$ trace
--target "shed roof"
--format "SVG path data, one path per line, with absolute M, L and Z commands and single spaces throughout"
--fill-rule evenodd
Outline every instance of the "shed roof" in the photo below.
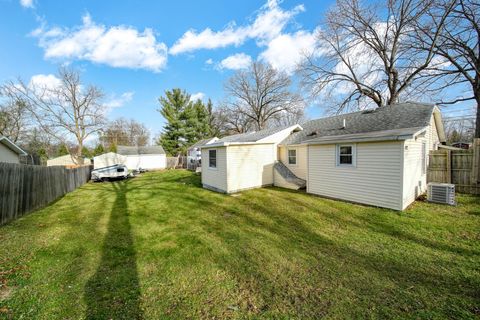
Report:
M 161 154 L 165 154 L 163 147 L 158 145 L 159 146 L 117 146 L 117 153 L 121 155 L 144 155 Z
M 0 143 L 1 143 L 11 150 L 18 154 L 19 155 L 27 155 L 27 153 L 13 142 L 11 140 L 4 136 L 0 135 Z
M 279 127 L 270 128 L 266 129 L 255 132 L 251 132 L 240 134 L 233 135 L 225 137 L 215 142 L 218 143 L 224 143 L 222 142 L 235 143 L 256 142 L 279 132 L 293 126 L 283 126 Z
M 429 125 L 435 106 L 430 104 L 417 103 L 407 102 L 383 107 L 371 110 L 366 110 L 308 121 L 300 126 L 305 130 L 294 133 L 281 142 L 285 145 L 298 144 L 306 142 L 315 141 L 342 140 L 350 138 L 358 138 L 362 136 L 368 137 L 377 136 L 374 132 L 388 134 L 392 134 L 396 129 L 400 134 L 402 131 L 409 132 L 418 130 Z M 343 126 L 345 119 L 345 128 Z
M 198 148 L 205 145 L 209 144 L 210 142 L 214 142 L 218 141 L 218 138 L 214 137 L 213 138 L 209 138 L 201 140 L 197 142 L 191 146 L 190 145 L 189 150 L 194 148 Z

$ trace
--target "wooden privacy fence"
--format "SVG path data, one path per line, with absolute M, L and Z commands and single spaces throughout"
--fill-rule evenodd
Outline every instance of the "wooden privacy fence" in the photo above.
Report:
M 458 192 L 463 193 L 480 194 L 480 139 L 475 139 L 472 148 L 468 150 L 452 150 L 442 149 L 430 152 L 429 165 L 427 175 L 427 182 L 451 183 L 455 185 Z
M 0 225 L 16 219 L 32 211 L 43 207 L 65 194 L 74 190 L 89 181 L 92 168 L 91 166 L 85 166 L 72 169 L 68 169 L 64 167 L 56 166 L 48 167 L 18 164 L 4 163 L 0 163 Z

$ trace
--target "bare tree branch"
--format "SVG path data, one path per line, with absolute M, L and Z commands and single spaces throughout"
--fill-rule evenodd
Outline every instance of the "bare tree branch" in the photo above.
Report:
M 73 156 L 79 164 L 83 164 L 82 150 L 85 140 L 91 135 L 98 132 L 102 127 L 105 122 L 104 116 L 106 108 L 101 102 L 103 97 L 102 91 L 98 88 L 94 86 L 82 86 L 79 72 L 71 69 L 61 68 L 58 76 L 61 83 L 57 86 L 49 86 L 36 83 L 26 83 L 21 80 L 17 83 L 11 82 L 3 86 L 2 91 L 19 101 L 23 102 L 28 110 L 33 116 L 36 122 L 42 130 L 59 141 L 65 143 L 68 139 L 73 138 L 77 145 L 77 150 Z

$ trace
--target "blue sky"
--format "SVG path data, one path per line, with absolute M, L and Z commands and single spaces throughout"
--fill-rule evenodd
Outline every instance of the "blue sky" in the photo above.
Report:
M 11 80 L 20 77 L 27 82 L 33 77 L 48 79 L 48 75 L 55 74 L 60 65 L 68 63 L 81 70 L 85 82 L 99 85 L 106 93 L 106 101 L 113 107 L 108 117 L 113 118 L 122 116 L 136 119 L 144 123 L 156 134 L 161 130 L 164 122 L 161 116 L 156 110 L 159 106 L 157 99 L 166 90 L 176 87 L 185 89 L 192 94 L 200 93 L 218 102 L 224 97 L 223 83 L 237 68 L 241 68 L 250 59 L 256 59 L 268 49 L 268 42 L 281 35 L 290 35 L 309 45 L 309 38 L 325 10 L 331 3 L 324 1 L 296 1 L 286 0 L 280 3 L 260 1 L 213 1 L 94 1 L 0 0 L 0 37 L 3 47 L 0 51 L 0 81 Z M 133 47 L 146 52 L 141 61 L 128 62 L 137 52 L 115 54 L 108 50 L 123 43 L 129 50 Z M 283 48 L 271 48 L 268 59 L 273 63 L 290 65 L 296 59 L 279 53 Z M 102 34 L 97 42 L 104 41 L 106 49 L 88 47 L 88 32 Z M 76 37 L 76 41 L 88 48 L 71 48 L 74 44 L 66 42 Z M 312 115 L 320 114 L 321 110 L 310 110 Z M 184 35 L 190 30 L 193 36 L 189 38 Z
M 290 72 L 302 53 L 313 49 L 313 34 L 320 20 L 333 1 L 298 0 L 229 1 L 95 1 L 0 0 L 0 37 L 1 41 L 0 60 L 0 82 L 20 77 L 26 81 L 56 81 L 53 76 L 62 64 L 69 64 L 81 70 L 84 82 L 99 85 L 106 94 L 106 102 L 110 107 L 109 118 L 113 119 L 121 116 L 138 120 L 146 124 L 154 136 L 160 131 L 165 121 L 156 110 L 160 107 L 157 100 L 166 90 L 178 87 L 217 102 L 224 98 L 223 84 L 235 70 L 246 66 L 249 61 L 258 59 L 268 62 L 278 69 Z M 306 113 L 310 117 L 318 117 L 325 111 L 318 106 L 309 106 Z M 448 110 L 465 110 L 465 106 L 459 106 Z

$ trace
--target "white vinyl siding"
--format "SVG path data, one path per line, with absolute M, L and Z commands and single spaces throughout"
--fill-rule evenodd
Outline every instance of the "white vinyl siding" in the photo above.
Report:
M 425 136 L 414 139 L 409 139 L 404 142 L 403 154 L 404 162 L 403 185 L 403 200 L 402 209 L 404 209 L 410 205 L 417 197 L 426 192 L 427 186 L 426 172 L 428 169 L 429 154 L 430 150 L 435 150 L 437 145 L 439 144 L 439 139 L 434 121 L 432 116 L 431 125 L 427 128 Z M 425 159 L 423 156 L 423 144 L 426 145 Z
M 1 143 L 0 144 L 0 162 L 15 163 L 20 163 L 19 159 L 19 155 L 15 152 Z
M 298 177 L 302 179 L 307 179 L 307 146 L 295 146 L 296 153 L 296 157 L 297 163 L 294 165 L 288 165 L 288 157 L 287 152 L 288 148 L 283 147 L 279 148 L 279 153 L 280 161 L 285 165 Z
M 222 192 L 227 192 L 227 156 L 226 158 L 227 151 L 227 147 L 218 147 L 213 149 L 207 148 L 202 148 L 202 168 L 201 172 L 202 176 L 202 183 L 205 187 L 209 188 L 210 187 Z M 216 168 L 209 168 L 209 150 L 216 150 Z
M 440 142 L 436 125 L 434 119 L 433 115 L 430 121 L 430 125 L 427 131 L 427 138 L 429 142 L 429 146 L 428 146 L 427 150 L 437 150 L 440 143 Z
M 146 154 L 140 155 L 130 155 L 126 156 L 126 161 L 125 163 L 128 169 L 131 170 L 139 169 L 140 168 L 149 170 L 162 169 L 166 168 L 166 155 L 162 154 L 154 154 L 150 155 Z
M 308 147 L 308 167 L 307 192 L 323 196 L 398 210 L 402 209 L 402 142 L 384 142 L 356 143 L 356 166 L 337 166 L 336 153 L 336 145 L 312 145 Z
M 273 166 L 276 159 L 276 148 L 274 144 L 254 144 L 250 145 L 227 146 L 227 176 L 228 192 L 234 192 L 273 184 Z

